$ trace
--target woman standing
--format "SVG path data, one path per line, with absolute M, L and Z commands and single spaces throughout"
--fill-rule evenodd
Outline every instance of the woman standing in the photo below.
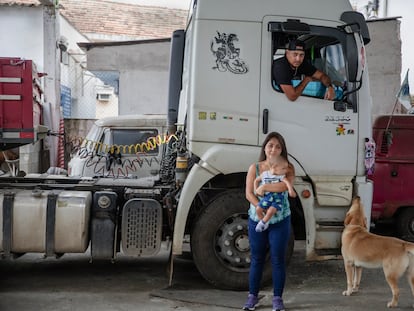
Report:
M 273 311 L 283 311 L 285 310 L 282 298 L 285 282 L 286 275 L 285 254 L 289 239 L 291 229 L 290 210 L 286 183 L 265 184 L 256 189 L 256 194 L 254 191 L 254 179 L 264 171 L 269 170 L 272 159 L 280 155 L 287 159 L 288 155 L 286 145 L 283 137 L 278 132 L 270 132 L 263 142 L 259 158 L 259 162 L 251 164 L 248 171 L 246 179 L 246 199 L 250 202 L 248 231 L 249 237 L 251 256 L 251 260 L 249 276 L 249 296 L 242 310 L 255 310 L 255 307 L 258 302 L 258 295 L 264 267 L 266 260 L 267 249 L 269 249 L 271 259 L 273 287 Z M 256 227 L 259 221 L 258 217 L 256 213 L 256 208 L 259 202 L 259 196 L 263 196 L 264 192 L 284 192 L 284 199 L 281 211 L 279 211 L 270 219 L 268 228 L 261 232 L 256 232 Z M 293 184 L 295 174 L 293 165 L 289 163 L 288 170 L 285 177 Z

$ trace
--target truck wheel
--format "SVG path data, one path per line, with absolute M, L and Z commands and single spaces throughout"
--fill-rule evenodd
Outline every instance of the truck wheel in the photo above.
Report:
M 414 208 L 412 207 L 410 208 L 406 208 L 402 210 L 399 214 L 397 218 L 397 230 L 399 237 L 405 240 L 410 241 L 414 241 Z
M 216 287 L 223 289 L 238 290 L 248 290 L 248 277 L 250 262 L 250 250 L 248 238 L 248 216 L 247 212 L 249 205 L 244 196 L 244 191 L 240 190 L 231 190 L 219 194 L 203 211 L 195 222 L 191 236 L 191 246 L 194 262 L 202 276 L 209 282 Z M 270 257 L 266 262 L 262 280 L 264 284 L 268 283 L 271 279 Z M 287 255 L 289 260 L 293 250 L 294 241 L 293 234 L 288 246 Z

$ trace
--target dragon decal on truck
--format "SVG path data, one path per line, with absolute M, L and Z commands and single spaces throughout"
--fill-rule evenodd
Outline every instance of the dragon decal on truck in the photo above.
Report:
M 239 57 L 240 53 L 240 48 L 235 47 L 235 42 L 237 42 L 238 38 L 236 34 L 230 33 L 232 34 L 221 33 L 217 30 L 217 34 L 211 42 L 211 50 L 216 59 L 215 60 L 215 65 L 212 69 L 216 69 L 221 72 L 229 71 L 235 74 L 244 74 L 248 72 L 248 68 L 244 61 Z

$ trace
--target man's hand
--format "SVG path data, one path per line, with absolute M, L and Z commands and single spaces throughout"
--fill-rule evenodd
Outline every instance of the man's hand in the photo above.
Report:
M 256 226 L 255 229 L 256 232 L 262 232 L 266 230 L 269 226 L 269 224 L 264 222 L 263 221 L 262 219 Z
M 305 83 L 305 88 L 306 86 L 309 82 L 315 81 L 314 80 L 312 76 L 311 76 L 304 76 L 302 80 L 303 83 Z
M 325 99 L 329 100 L 333 100 L 334 99 L 336 95 L 334 87 L 330 85 L 330 86 L 327 87 L 326 92 L 324 98 Z

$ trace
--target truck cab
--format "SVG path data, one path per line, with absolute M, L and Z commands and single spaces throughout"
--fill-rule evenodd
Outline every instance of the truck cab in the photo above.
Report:
M 291 204 L 293 229 L 296 237 L 301 228 L 305 234 L 307 260 L 339 259 L 343 221 L 354 195 L 360 195 L 369 219 L 372 200 L 373 185 L 366 177 L 364 141 L 371 138 L 371 102 L 365 51 L 365 46 L 370 40 L 365 20 L 360 13 L 352 11 L 349 1 L 313 1 L 306 5 L 301 1 L 263 0 L 254 2 L 246 0 L 237 1 L 199 0 L 192 2 L 187 28 L 176 36 L 182 36 L 182 45 L 178 45 L 177 51 L 183 51 L 182 67 L 178 68 L 174 81 L 183 82 L 178 87 L 179 101 L 170 101 L 169 112 L 176 111 L 176 116 L 169 114 L 169 124 L 177 124 L 184 134 L 187 151 L 194 163 L 180 192 L 173 241 L 173 254 L 181 254 L 184 231 L 189 228 L 193 257 L 196 265 L 203 276 L 218 286 L 240 288 L 246 278 L 243 274 L 248 272 L 250 258 L 247 238 L 246 213 L 250 205 L 245 198 L 245 177 L 249 166 L 258 161 L 262 142 L 271 131 L 279 132 L 285 138 L 290 161 L 295 168 L 296 176 L 294 187 L 299 196 Z M 309 61 L 328 74 L 339 89 L 337 100 L 325 100 L 318 91 L 310 91 L 292 102 L 274 86 L 272 76 L 272 66 L 275 59 L 284 55 L 287 42 L 293 38 L 305 41 L 305 54 Z M 195 197 L 204 198 L 203 205 L 192 225 L 185 221 L 195 208 Z M 270 280 L 270 271 L 265 271 L 264 279 Z M 177 57 L 170 63 L 180 63 L 180 52 Z M 239 275 L 229 271 L 241 271 Z
M 139 178 L 150 177 L 157 178 L 159 172 L 163 149 L 160 146 L 165 139 L 166 127 L 166 115 L 130 115 L 128 116 L 107 117 L 96 121 L 83 141 L 81 145 L 68 164 L 69 176 L 74 177 L 98 177 L 121 178 Z
M 373 127 L 373 137 L 376 143 L 375 160 L 375 167 L 373 173 L 370 177 L 373 181 L 375 185 L 374 189 L 372 209 L 372 224 L 377 225 L 386 223 L 392 225 L 395 232 L 399 237 L 407 240 L 414 241 L 414 197 L 412 191 L 414 188 L 414 145 L 411 143 L 414 136 L 414 115 L 383 115 L 376 118 Z

